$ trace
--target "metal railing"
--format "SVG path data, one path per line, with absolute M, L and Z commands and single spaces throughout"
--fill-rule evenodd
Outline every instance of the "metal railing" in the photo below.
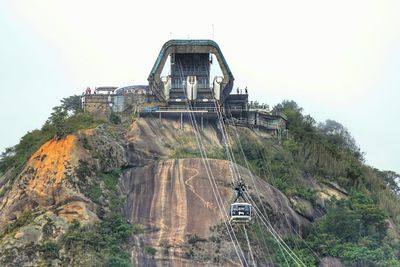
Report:
M 190 109 L 189 109 L 185 106 L 181 106 L 183 107 L 155 107 L 139 108 L 138 111 L 140 112 L 149 113 L 153 112 L 155 113 L 165 111 L 188 112 L 191 111 L 200 111 L 215 112 L 218 110 L 214 107 L 193 107 Z M 223 113 L 223 108 L 222 111 Z
M 233 117 L 226 120 L 229 122 L 231 122 L 235 124 L 236 125 L 242 125 L 249 126 L 249 125 L 253 126 L 257 126 L 264 127 L 268 129 L 279 129 L 280 127 L 281 126 L 277 123 L 273 122 L 267 122 L 257 121 L 254 119 L 241 119 L 233 118 Z

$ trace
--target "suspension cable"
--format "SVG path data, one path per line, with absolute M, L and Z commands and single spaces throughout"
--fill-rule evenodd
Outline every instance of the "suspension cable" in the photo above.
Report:
M 248 170 L 254 186 L 258 197 L 261 204 L 263 208 L 265 216 L 267 216 L 267 218 L 261 218 L 261 220 L 265 219 L 268 223 L 269 226 L 271 230 L 271 233 L 278 242 L 283 242 L 290 252 L 294 254 L 298 261 L 299 260 L 302 264 L 302 262 L 298 257 L 283 240 L 280 236 L 272 226 L 271 222 L 269 220 L 262 201 L 261 202 L 260 192 L 259 194 L 258 188 L 255 184 L 254 178 L 252 172 L 250 171 L 250 167 L 247 160 L 246 155 L 245 155 L 239 139 L 238 136 L 237 130 L 235 125 L 233 125 L 234 131 L 235 129 L 236 136 L 238 139 L 240 150 L 243 155 Z M 249 194 L 249 198 L 250 198 L 254 204 L 253 204 L 256 209 L 258 208 L 256 204 L 252 199 L 250 195 Z M 277 240 L 275 235 L 279 236 L 278 237 Z
M 189 116 L 192 126 L 195 131 L 196 140 L 201 154 L 203 163 L 205 167 L 207 175 L 211 185 L 212 190 L 218 206 L 220 212 L 223 218 L 227 217 L 226 209 L 223 209 L 222 199 L 216 185 L 215 178 L 211 170 L 205 149 L 201 138 L 202 138 L 194 115 L 192 111 L 193 109 L 184 89 L 183 89 L 189 110 Z M 226 219 L 224 219 L 224 223 L 227 230 L 232 243 L 234 246 L 237 255 L 242 266 L 247 266 L 248 265 L 245 258 L 242 250 L 236 236 L 234 232 L 231 223 L 227 224 Z M 184 77 L 183 72 L 181 69 L 180 62 L 178 62 L 178 68 L 182 81 Z M 245 265 L 241 259 L 245 260 Z M 241 252 L 239 255 L 239 250 Z M 241 258 L 240 254 L 242 254 Z
M 245 224 L 244 226 L 243 224 L 243 228 L 244 230 L 245 236 L 249 250 L 250 256 L 252 260 L 253 264 L 254 267 L 256 267 L 257 266 L 255 262 L 253 254 L 250 243 L 246 228 Z

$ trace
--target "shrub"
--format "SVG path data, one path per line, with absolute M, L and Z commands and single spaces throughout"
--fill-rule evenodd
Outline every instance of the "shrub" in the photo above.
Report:
M 116 185 L 117 187 L 119 176 L 120 178 L 121 170 L 119 169 L 114 169 L 110 171 L 105 173 L 102 173 L 101 176 L 106 188 L 109 190 L 116 190 Z
M 114 124 L 119 124 L 121 123 L 121 119 L 118 115 L 113 112 L 109 115 L 109 121 Z
M 156 254 L 157 250 L 154 248 L 150 246 L 145 246 L 144 248 L 144 252 L 149 255 L 152 256 L 154 256 Z
M 60 238 L 59 246 L 64 246 L 65 248 L 72 256 L 77 255 L 82 251 L 90 252 L 94 253 L 105 262 L 107 266 L 130 266 L 129 263 L 130 255 L 126 251 L 130 236 L 133 234 L 133 229 L 131 225 L 127 223 L 123 216 L 115 214 L 105 218 L 101 222 L 93 224 L 94 225 L 81 226 L 77 220 L 73 222 L 66 233 Z
M 59 249 L 58 244 L 52 241 L 47 241 L 40 246 L 39 251 L 42 252 L 45 258 L 58 258 L 59 254 Z
M 23 226 L 28 225 L 33 222 L 33 216 L 31 212 L 29 211 L 24 211 L 15 221 L 6 226 L 6 227 L 0 237 L 2 237 L 8 234 L 13 233 L 17 230 Z
M 87 193 L 88 196 L 92 201 L 97 203 L 102 195 L 102 191 L 100 186 L 98 182 L 95 182 L 89 186 Z
M 107 262 L 107 267 L 128 267 L 132 266 L 130 262 L 126 259 L 115 256 L 113 256 L 109 258 Z

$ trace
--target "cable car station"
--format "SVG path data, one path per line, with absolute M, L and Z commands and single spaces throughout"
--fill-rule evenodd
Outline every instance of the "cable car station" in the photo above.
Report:
M 124 87 L 100 87 L 93 90 L 87 90 L 82 96 L 82 103 L 84 111 L 106 116 L 113 112 L 125 112 L 131 109 L 133 113 L 143 117 L 154 117 L 159 119 L 168 118 L 181 120 L 181 126 L 188 118 L 187 113 L 193 113 L 201 122 L 201 126 L 205 123 L 213 123 L 217 118 L 217 111 L 221 112 L 226 119 L 237 125 L 266 131 L 279 138 L 286 132 L 286 117 L 281 114 L 273 114 L 268 110 L 250 107 L 247 87 L 244 92 L 238 89 L 233 93 L 234 77 L 226 60 L 218 44 L 211 40 L 170 40 L 163 45 L 148 77 L 148 85 L 135 85 Z M 219 73 L 214 73 L 212 69 L 219 69 Z

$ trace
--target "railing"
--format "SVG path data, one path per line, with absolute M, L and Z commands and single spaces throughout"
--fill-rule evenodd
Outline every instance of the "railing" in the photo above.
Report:
M 268 129 L 278 129 L 280 128 L 278 123 L 270 122 L 263 122 L 257 121 L 254 119 L 244 119 L 230 118 L 226 120 L 233 123 L 236 125 L 242 125 L 249 126 L 247 125 L 256 126 L 264 127 Z
M 211 113 L 217 113 L 217 107 L 193 107 L 190 109 L 186 107 L 152 107 L 142 108 L 138 109 L 138 112 L 144 114 L 142 113 L 148 114 L 152 113 L 173 112 L 178 112 L 176 113 L 182 112 L 186 113 L 187 112 L 193 112 L 200 113 L 198 112 Z M 259 121 L 261 120 L 243 118 L 241 119 L 232 117 L 225 120 L 236 125 L 245 126 L 254 126 L 263 127 L 267 129 L 275 130 L 281 128 L 280 124 L 277 122 Z M 220 108 L 221 112 L 224 113 L 224 108 Z
M 217 108 L 213 107 L 193 107 L 189 109 L 189 108 L 185 106 L 186 107 L 153 107 L 141 108 L 137 110 L 140 112 L 149 113 L 154 112 L 154 113 L 166 111 L 186 112 L 193 111 L 200 111 L 213 112 L 213 113 L 217 112 Z M 223 109 L 220 110 L 223 112 Z

